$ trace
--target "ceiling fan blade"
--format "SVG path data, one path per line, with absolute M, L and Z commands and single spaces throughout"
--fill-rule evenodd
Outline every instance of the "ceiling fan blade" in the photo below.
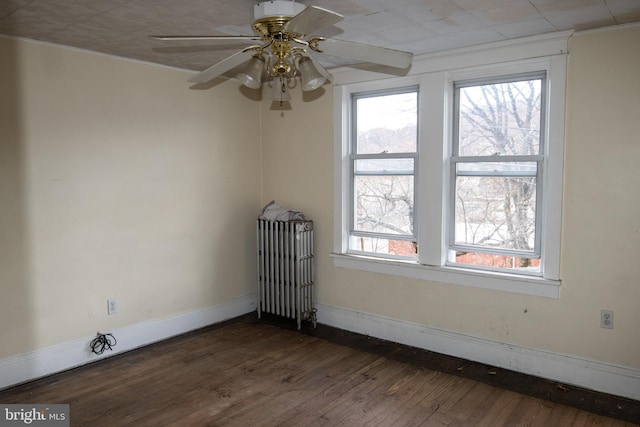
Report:
M 184 36 L 164 35 L 153 35 L 149 37 L 159 40 L 176 41 L 189 41 L 206 40 L 217 41 L 215 40 L 226 41 L 232 40 L 239 41 L 258 41 L 263 40 L 258 36 L 223 36 L 189 35 Z
M 250 59 L 254 53 L 251 49 L 246 49 L 232 55 L 197 74 L 188 79 L 188 81 L 198 83 L 205 83 L 217 77 Z
M 410 67 L 414 53 L 375 46 L 340 40 L 320 37 L 315 37 L 309 40 L 309 46 L 315 51 L 331 55 L 353 59 L 403 69 Z
M 308 6 L 307 8 L 292 18 L 283 26 L 283 30 L 287 32 L 303 35 L 309 34 L 316 31 L 332 25 L 343 20 L 343 16 L 339 14 L 326 9 L 315 6 Z

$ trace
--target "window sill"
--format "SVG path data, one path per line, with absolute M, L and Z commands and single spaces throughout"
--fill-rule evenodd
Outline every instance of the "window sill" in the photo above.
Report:
M 334 266 L 338 267 L 424 280 L 436 282 L 467 286 L 549 298 L 559 299 L 561 280 L 552 280 L 536 277 L 494 272 L 472 271 L 465 269 L 445 266 L 437 267 L 422 265 L 414 261 L 392 260 L 381 259 L 357 255 L 335 254 L 331 255 L 334 260 Z

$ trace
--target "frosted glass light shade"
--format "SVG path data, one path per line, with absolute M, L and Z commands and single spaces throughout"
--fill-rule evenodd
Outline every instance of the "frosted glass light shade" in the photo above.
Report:
M 263 57 L 257 56 L 253 56 L 247 63 L 243 70 L 240 71 L 236 76 L 237 79 L 241 81 L 243 85 L 253 89 L 258 89 L 261 85 L 261 79 L 265 61 Z
M 323 85 L 326 80 L 324 76 L 320 73 L 314 65 L 310 58 L 304 56 L 299 62 L 298 66 L 301 74 L 302 86 L 303 91 L 311 91 L 317 89 Z
M 273 86 L 272 99 L 273 102 L 279 102 L 281 103 L 286 101 L 290 101 L 290 94 L 287 87 L 287 81 L 283 78 L 275 78 L 272 83 Z

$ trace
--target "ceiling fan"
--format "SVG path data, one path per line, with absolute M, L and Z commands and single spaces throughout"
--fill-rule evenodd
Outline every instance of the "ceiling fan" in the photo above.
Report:
M 245 48 L 221 61 L 192 76 L 189 81 L 197 83 L 205 83 L 239 66 L 236 76 L 246 87 L 257 89 L 261 87 L 263 72 L 279 84 L 281 98 L 286 95 L 286 84 L 289 79 L 300 76 L 303 90 L 308 91 L 318 89 L 331 77 L 327 70 L 315 59 L 314 54 L 320 53 L 403 69 L 408 68 L 411 64 L 413 56 L 412 52 L 407 52 L 319 36 L 308 35 L 339 22 L 344 18 L 341 14 L 316 6 L 306 6 L 292 1 L 274 0 L 260 2 L 254 6 L 253 36 L 150 36 L 156 39 L 172 41 L 192 41 L 199 40 L 253 42 L 259 43 Z

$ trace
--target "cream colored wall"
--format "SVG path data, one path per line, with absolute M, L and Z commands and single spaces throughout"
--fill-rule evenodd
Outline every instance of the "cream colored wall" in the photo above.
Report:
M 383 316 L 479 337 L 640 369 L 640 342 L 637 329 L 640 322 L 640 199 L 639 195 L 640 133 L 640 56 L 636 54 L 640 41 L 640 28 L 636 27 L 576 34 L 571 38 L 567 80 L 565 177 L 564 194 L 561 296 L 558 300 L 453 285 L 427 282 L 358 271 L 335 268 L 331 260 L 333 220 L 333 169 L 332 98 L 330 90 L 314 102 L 303 102 L 299 91 L 294 91 L 291 111 L 273 111 L 263 104 L 264 150 L 263 203 L 273 198 L 291 207 L 303 210 L 316 223 L 317 297 L 320 303 Z M 601 329 L 599 323 L 601 308 L 615 311 L 615 330 Z
M 270 102 L 270 94 L 266 92 L 262 106 L 263 152 L 262 166 L 263 170 L 262 205 L 274 200 L 285 208 L 298 210 L 314 221 L 314 241 L 315 245 L 316 279 L 317 283 L 335 284 L 334 272 L 329 254 L 332 250 L 333 216 L 333 166 L 332 162 L 333 150 L 333 134 L 331 89 L 329 85 L 312 93 L 304 93 L 296 87 L 291 92 L 290 109 L 282 109 L 279 104 Z M 319 286 L 316 290 L 321 293 L 334 287 Z M 319 295 L 320 300 L 327 300 Z
M 255 291 L 254 219 L 260 207 L 260 102 L 240 95 L 237 83 L 225 82 L 206 91 L 189 89 L 186 72 L 32 42 L 0 38 L 0 293 L 0 358 L 152 319 L 163 318 L 224 303 Z M 120 313 L 107 317 L 106 298 L 118 298 Z

